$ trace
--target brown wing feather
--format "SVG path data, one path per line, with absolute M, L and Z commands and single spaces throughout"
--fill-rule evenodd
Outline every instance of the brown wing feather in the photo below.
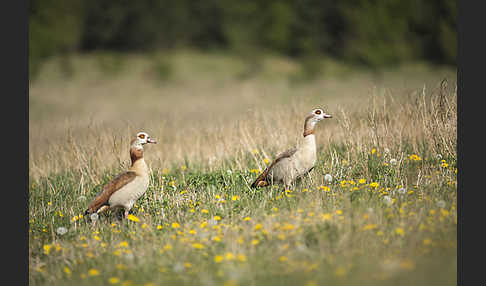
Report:
M 120 189 L 127 184 L 134 180 L 136 176 L 136 173 L 132 171 L 128 171 L 119 175 L 105 185 L 103 188 L 97 195 L 90 204 L 86 213 L 92 213 L 97 211 L 101 207 L 107 203 L 112 194 Z
M 274 166 L 277 163 L 281 160 L 285 158 L 291 157 L 297 150 L 297 148 L 293 148 L 279 154 L 276 158 L 257 178 L 252 184 L 251 187 L 253 188 L 258 187 L 262 187 L 268 185 L 267 176 L 269 172 Z

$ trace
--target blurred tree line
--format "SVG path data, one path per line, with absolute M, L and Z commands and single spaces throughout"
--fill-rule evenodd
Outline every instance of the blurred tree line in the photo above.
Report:
M 245 55 L 251 55 L 263 51 L 274 52 L 301 59 L 321 55 L 352 63 L 375 67 L 391 65 L 410 60 L 424 60 L 442 64 L 456 65 L 457 41 L 457 0 L 303 0 L 181 0 L 174 1 L 162 0 L 68 0 L 31 0 L 29 8 L 29 60 L 31 73 L 35 73 L 42 60 L 50 56 L 101 49 L 119 51 L 147 51 L 157 49 L 174 49 L 180 47 L 190 47 L 205 50 L 228 50 Z

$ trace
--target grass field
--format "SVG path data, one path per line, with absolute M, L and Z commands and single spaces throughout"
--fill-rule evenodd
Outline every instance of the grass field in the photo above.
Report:
M 29 114 L 29 285 L 423 285 L 457 285 L 456 97 L 456 70 L 413 64 L 377 74 L 324 61 L 316 63 L 321 69 L 319 76 L 308 80 L 302 66 L 291 60 L 274 56 L 264 56 L 256 72 L 245 60 L 224 54 L 206 54 L 184 51 L 173 54 L 123 55 L 100 53 L 53 59 L 45 64 L 36 81 L 30 83 Z M 147 132 L 160 143 L 146 148 L 145 158 L 152 171 L 150 188 L 135 206 L 133 220 L 119 220 L 109 212 L 94 223 L 81 215 L 101 186 L 129 166 L 128 142 L 140 129 Z M 318 162 L 310 178 L 305 178 L 289 191 L 276 186 L 254 190 L 248 186 L 277 154 L 297 144 L 302 136 L 303 118 L 313 107 L 321 107 L 334 117 L 318 124 L 316 131 Z M 67 232 L 59 235 L 59 228 L 65 228 Z M 440 85 L 445 77 L 448 85 Z M 330 174 L 332 181 L 323 179 Z

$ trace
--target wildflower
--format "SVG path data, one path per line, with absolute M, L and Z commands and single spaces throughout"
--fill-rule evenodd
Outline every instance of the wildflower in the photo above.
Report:
M 358 182 L 359 184 L 363 184 L 366 183 L 366 179 L 359 179 Z
M 160 230 L 164 227 L 162 225 L 157 225 L 157 230 Z
M 447 203 L 443 200 L 441 200 L 437 202 L 437 206 L 440 208 L 445 208 L 446 204 Z
M 409 156 L 409 159 L 414 161 L 418 161 L 422 160 L 422 158 L 415 154 L 413 154 Z
M 99 275 L 99 271 L 96 269 L 93 268 L 89 270 L 88 273 L 89 276 L 97 276 Z
M 202 208 L 201 213 L 205 213 L 206 214 L 210 212 L 206 209 L 203 209 Z
M 445 160 L 441 160 L 441 167 L 443 168 L 447 168 L 449 166 L 446 162 Z
M 232 201 L 236 201 L 240 199 L 241 198 L 237 195 L 233 195 L 235 196 L 232 196 Z
M 163 249 L 166 250 L 171 250 L 172 249 L 172 245 L 171 244 L 168 244 L 164 245 Z
M 247 217 L 249 216 L 246 217 L 242 220 L 246 221 L 250 221 L 251 219 L 251 217 Z
M 205 221 L 200 224 L 200 228 L 205 228 L 206 227 L 208 223 Z
M 171 227 L 175 229 L 180 227 L 180 226 L 177 222 L 173 222 L 171 225 Z
M 264 159 L 264 163 L 267 164 L 270 162 L 269 159 L 265 158 Z
M 423 244 L 426 246 L 431 244 L 432 242 L 433 241 L 429 238 L 427 238 L 423 240 Z
M 330 174 L 326 174 L 324 177 L 324 180 L 327 182 L 332 182 L 333 178 Z
M 90 219 L 93 221 L 96 221 L 99 217 L 100 216 L 96 213 L 94 213 L 90 215 Z
M 342 215 L 343 211 L 342 213 L 342 210 L 336 210 L 336 214 L 341 215 Z
M 261 172 L 260 171 L 259 169 L 251 169 L 250 172 L 253 173 L 257 174 Z
M 63 271 L 64 269 L 64 274 L 65 272 L 67 276 L 71 276 L 71 271 L 68 267 L 64 267 Z
M 228 169 L 226 172 L 231 175 L 232 174 L 232 170 Z
M 260 153 L 259 152 L 257 149 L 253 149 L 253 153 L 256 154 Z
M 327 186 L 321 186 L 319 187 L 323 190 L 321 191 L 328 192 L 330 191 L 330 188 Z
M 376 153 L 376 149 L 374 147 L 373 149 L 372 147 L 371 152 L 372 155 Z
M 182 165 L 184 166 L 181 166 L 181 170 L 183 171 L 187 170 L 187 166 L 186 165 Z
M 214 216 L 214 220 L 218 221 L 222 219 L 221 218 L 220 216 Z
M 392 165 L 396 165 L 397 164 L 397 160 L 395 158 L 391 158 L 393 159 L 390 159 L 389 163 Z
M 121 247 L 128 247 L 128 242 L 127 241 L 123 241 L 121 242 L 116 246 Z
M 185 262 L 184 265 L 186 268 L 191 268 L 192 266 L 192 264 L 188 262 Z
M 50 250 L 52 247 L 52 246 L 48 244 L 43 246 L 44 254 L 48 255 L 50 251 Z
M 63 227 L 59 227 L 58 229 L 57 227 L 56 233 L 59 235 L 63 235 L 68 232 L 67 228 Z
M 202 249 L 206 247 L 202 244 L 200 243 L 199 243 L 194 243 L 192 244 L 193 248 L 198 249 Z
M 247 260 L 245 255 L 243 254 L 238 254 L 237 256 L 237 260 L 241 262 L 246 262 L 246 260 Z
M 365 225 L 362 229 L 363 230 L 372 230 L 377 228 L 377 225 L 375 224 L 369 224 Z
M 222 261 L 223 261 L 223 256 L 219 255 L 216 255 L 214 258 L 214 262 L 218 263 Z
M 398 235 L 403 236 L 404 235 L 404 231 L 403 228 L 398 227 L 398 228 L 395 229 L 395 231 Z
M 288 260 L 286 256 L 280 256 L 279 260 L 282 262 L 286 262 Z
M 259 240 L 257 239 L 253 239 L 251 243 L 253 244 L 251 245 L 255 245 L 259 244 Z
M 113 277 L 109 278 L 108 282 L 111 284 L 116 284 L 120 282 L 120 279 L 116 277 Z
M 369 184 L 369 186 L 376 189 L 379 185 L 379 183 L 375 182 L 373 182 Z
M 272 211 L 277 212 L 278 212 L 278 208 L 277 207 L 273 207 L 272 210 Z
M 254 230 L 259 230 L 263 227 L 262 224 L 259 223 L 255 225 Z
M 339 267 L 335 270 L 335 275 L 338 276 L 342 276 L 346 275 L 347 272 L 345 268 L 341 266 Z
M 233 260 L 234 259 L 234 255 L 230 252 L 227 252 L 225 255 L 225 259 L 229 261 Z
M 449 215 L 449 211 L 445 210 L 446 209 L 441 209 L 441 214 L 444 216 L 448 216 Z
M 321 217 L 323 221 L 330 220 L 332 219 L 332 214 L 330 213 L 324 213 L 326 214 L 321 214 Z
M 401 262 L 400 263 L 400 268 L 407 270 L 411 270 L 415 268 L 415 263 L 414 265 L 413 261 L 406 259 L 408 260 L 405 260 Z
M 130 213 L 127 217 L 127 219 L 135 222 L 139 222 L 140 221 L 139 218 L 131 214 Z

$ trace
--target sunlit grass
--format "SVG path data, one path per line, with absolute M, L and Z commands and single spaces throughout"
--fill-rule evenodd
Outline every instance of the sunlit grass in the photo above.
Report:
M 338 81 L 316 81 L 297 88 L 266 84 L 253 79 L 243 83 L 229 79 L 238 93 L 248 95 L 247 100 L 221 99 L 226 110 L 211 105 L 215 93 L 230 94 L 232 84 L 220 89 L 209 79 L 191 82 L 200 90 L 202 98 L 185 98 L 182 105 L 174 104 L 165 118 L 163 102 L 177 102 L 173 95 L 166 100 L 141 93 L 140 98 L 150 103 L 134 103 L 132 107 L 140 116 L 127 126 L 112 120 L 117 114 L 106 99 L 81 101 L 78 97 L 87 87 L 74 79 L 71 92 L 73 105 L 79 104 L 69 121 L 49 129 L 51 119 L 59 117 L 71 103 L 53 103 L 61 111 L 31 120 L 29 211 L 29 280 L 32 285 L 388 285 L 456 285 L 457 223 L 455 93 L 451 87 L 442 93 L 437 89 L 410 84 L 407 89 L 391 88 L 361 90 L 369 81 L 363 78 L 353 88 Z M 127 138 L 143 127 L 161 143 L 146 150 L 146 159 L 151 169 L 151 184 L 146 194 L 137 203 L 129 220 L 121 220 L 110 211 L 93 222 L 83 215 L 87 205 L 101 186 L 128 166 Z M 288 190 L 278 186 L 254 190 L 248 186 L 279 152 L 293 145 L 301 137 L 303 118 L 308 109 L 319 102 L 333 115 L 333 119 L 321 122 L 317 128 L 318 162 L 310 177 Z M 337 90 L 353 90 L 358 96 L 354 105 L 352 97 L 321 94 L 305 101 L 307 91 L 327 87 L 333 83 Z M 38 102 L 49 101 L 57 96 L 43 95 L 48 89 L 55 94 L 64 89 L 54 80 L 50 89 L 41 83 L 34 84 L 32 95 Z M 114 91 L 114 81 L 122 85 L 127 83 L 112 78 L 92 91 L 96 94 L 108 90 Z M 128 101 L 114 97 L 113 105 L 126 112 Z M 101 111 L 105 105 L 108 114 L 88 113 L 89 107 L 98 104 Z M 269 96 L 260 107 L 249 103 L 264 93 Z M 222 119 L 197 111 L 195 106 L 210 113 L 220 111 Z M 170 94 L 167 87 L 156 87 L 147 92 L 163 91 Z M 253 109 L 247 112 L 238 112 L 238 105 Z M 158 114 L 150 105 L 162 107 Z M 182 93 L 187 93 L 190 87 L 180 87 Z M 162 121 L 151 123 L 151 116 Z M 92 123 L 84 121 L 93 115 Z M 224 58 L 215 62 L 227 63 Z

